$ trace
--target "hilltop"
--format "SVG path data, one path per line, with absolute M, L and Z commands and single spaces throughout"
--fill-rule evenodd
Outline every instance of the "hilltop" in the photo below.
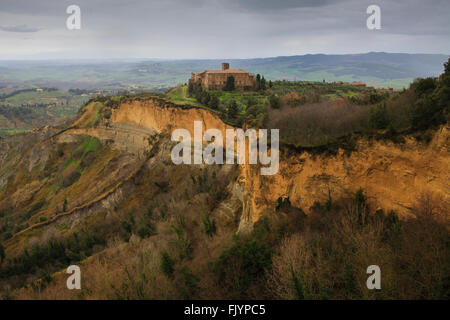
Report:
M 104 61 L 0 61 L 0 137 L 19 132 L 29 131 L 36 127 L 62 123 L 75 115 L 77 111 L 88 99 L 87 95 L 116 95 L 126 92 L 133 94 L 144 92 L 163 92 L 186 82 L 192 72 L 197 72 L 216 67 L 220 60 L 171 60 L 140 60 L 124 61 L 118 60 Z M 255 74 L 263 74 L 267 81 L 278 82 L 289 81 L 291 86 L 297 86 L 297 93 L 302 93 L 300 82 L 303 83 L 303 91 L 322 86 L 319 82 L 333 83 L 346 82 L 364 82 L 368 87 L 401 89 L 407 87 L 417 78 L 438 76 L 443 70 L 442 66 L 449 56 L 443 55 L 418 54 L 368 53 L 347 55 L 325 55 L 321 54 L 253 59 L 235 59 L 229 60 L 237 69 L 244 69 Z M 333 88 L 325 85 L 321 87 L 333 97 L 345 97 L 357 92 L 355 88 Z M 284 84 L 276 87 L 285 91 L 290 89 Z M 45 88 L 43 92 L 37 93 L 38 88 Z

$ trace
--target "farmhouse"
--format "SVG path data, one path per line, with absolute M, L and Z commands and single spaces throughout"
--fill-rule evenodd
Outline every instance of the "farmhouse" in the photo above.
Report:
M 253 90 L 254 81 L 253 83 L 254 76 L 246 71 L 235 69 L 229 69 L 229 63 L 222 63 L 222 70 L 206 70 L 202 72 L 196 74 L 192 73 L 191 81 L 197 85 L 201 85 L 203 89 L 214 90 L 223 90 L 229 77 L 233 77 L 236 90 Z

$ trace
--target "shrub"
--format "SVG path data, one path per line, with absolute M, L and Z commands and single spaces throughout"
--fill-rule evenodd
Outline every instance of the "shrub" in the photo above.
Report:
M 4 260 L 5 256 L 5 251 L 4 247 L 2 243 L 0 243 L 0 266 L 1 264 Z
M 209 101 L 208 106 L 213 109 L 217 110 L 219 106 L 219 97 L 218 99 L 217 95 L 212 95 Z
M 237 116 L 239 112 L 239 108 L 237 102 L 234 100 L 232 100 L 229 105 L 228 108 L 228 115 L 229 119 L 235 119 Z
M 152 233 L 152 229 L 148 226 L 144 226 L 140 228 L 139 227 L 138 233 L 139 237 L 144 238 L 145 238 L 149 237 Z
M 224 250 L 218 259 L 213 264 L 216 273 L 222 285 L 224 285 L 232 297 L 245 297 L 247 289 L 271 266 L 271 251 L 267 245 L 261 242 L 253 239 L 244 241 L 236 240 L 232 246 Z
M 301 105 L 305 103 L 306 101 L 306 99 L 305 98 L 300 96 L 297 92 L 294 91 L 287 94 L 282 98 L 283 104 L 285 104 L 291 107 L 296 107 Z
M 370 111 L 369 122 L 370 127 L 374 129 L 385 129 L 389 126 L 389 121 L 387 113 L 386 103 L 377 106 L 371 107 Z
M 288 209 L 292 206 L 291 205 L 289 197 L 285 198 L 279 197 L 277 200 L 277 204 L 276 209 L 277 211 L 282 210 Z
M 228 76 L 230 77 L 227 77 L 226 83 L 224 89 L 226 91 L 234 91 L 235 89 L 235 80 L 233 76 Z
M 205 231 L 205 233 L 209 236 L 213 236 L 216 232 L 216 225 L 214 220 L 211 220 L 209 216 L 205 216 L 203 219 L 203 223 Z
M 180 273 L 181 273 L 183 279 L 184 285 L 181 290 L 181 295 L 183 299 L 191 299 L 196 296 L 199 289 L 198 284 L 200 280 L 200 278 L 193 274 L 188 267 L 184 267 L 180 269 Z
M 106 108 L 104 112 L 104 118 L 106 119 L 110 119 L 110 118 L 112 114 L 112 113 L 111 109 L 107 108 Z
M 172 277 L 174 272 L 174 264 L 175 264 L 174 260 L 170 257 L 168 253 L 164 251 L 161 256 L 161 269 L 164 274 L 169 277 Z
M 279 97 L 275 95 L 271 95 L 269 99 L 270 105 L 272 109 L 280 109 L 281 104 L 280 101 Z

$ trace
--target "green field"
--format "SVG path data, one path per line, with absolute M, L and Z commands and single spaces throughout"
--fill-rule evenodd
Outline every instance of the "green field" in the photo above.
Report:
M 179 86 L 172 89 L 167 92 L 166 96 L 168 100 L 176 104 L 182 104 L 191 105 L 199 107 L 204 107 L 194 98 L 188 97 L 187 90 L 188 89 L 187 85 L 182 85 L 184 86 Z
M 55 125 L 63 122 L 70 117 L 74 116 L 82 105 L 88 101 L 89 97 L 74 94 L 65 91 L 45 89 L 41 91 L 34 90 L 19 90 L 6 95 L 0 96 L 0 136 L 5 136 L 17 133 L 29 131 L 33 128 L 48 125 Z
M 63 91 L 56 90 L 58 91 L 45 91 L 41 92 L 33 91 L 20 93 L 11 97 L 9 97 L 0 102 L 3 106 L 12 106 L 12 107 L 25 105 L 46 104 L 50 105 L 51 104 L 59 106 L 72 106 L 76 107 L 82 104 L 89 99 L 80 95 L 74 95 L 70 93 Z

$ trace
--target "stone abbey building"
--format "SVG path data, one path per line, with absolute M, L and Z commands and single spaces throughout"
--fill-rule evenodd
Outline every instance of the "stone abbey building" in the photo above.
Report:
M 202 72 L 196 74 L 192 73 L 191 82 L 197 85 L 201 85 L 203 89 L 212 90 L 223 90 L 226 84 L 228 77 L 234 77 L 235 89 L 243 91 L 246 90 L 252 90 L 254 85 L 254 76 L 246 71 L 229 69 L 229 63 L 222 63 L 222 70 L 206 70 Z

